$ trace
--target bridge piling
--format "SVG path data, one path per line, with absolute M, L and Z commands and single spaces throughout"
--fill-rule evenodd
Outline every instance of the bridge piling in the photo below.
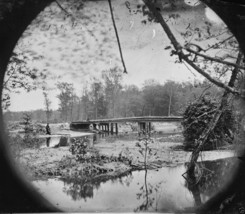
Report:
M 118 134 L 118 123 L 115 123 L 115 130 L 116 128 L 115 133 Z
M 102 131 L 110 133 L 110 132 L 114 133 L 118 133 L 118 123 L 123 122 L 134 122 L 138 123 L 138 129 L 139 131 L 146 130 L 146 129 L 150 131 L 152 127 L 152 122 L 179 122 L 184 118 L 180 116 L 144 116 L 140 117 L 137 117 L 119 118 L 101 119 L 81 121 L 72 122 L 70 125 L 70 129 L 73 130 L 90 130 L 90 124 L 93 128 L 95 123 L 101 132 Z M 114 122 L 115 124 L 115 130 L 114 127 Z
M 115 124 L 111 123 L 111 134 L 113 134 L 113 131 L 114 125 Z

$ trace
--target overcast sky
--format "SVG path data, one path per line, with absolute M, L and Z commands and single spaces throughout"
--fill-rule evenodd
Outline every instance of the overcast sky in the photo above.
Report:
M 51 89 L 49 95 L 52 102 L 52 109 L 58 109 L 58 100 L 56 97 L 58 92 L 55 88 L 55 84 L 62 81 L 73 83 L 76 89 L 76 94 L 80 94 L 84 85 L 88 83 L 93 76 L 99 78 L 102 70 L 112 68 L 115 66 L 122 68 L 117 44 L 107 1 L 86 2 L 84 8 L 79 11 L 73 9 L 63 2 L 63 6 L 72 14 L 74 19 L 69 18 L 64 20 L 65 13 L 54 3 L 42 13 L 27 30 L 16 48 L 15 52 L 23 52 L 28 51 L 44 57 L 40 60 L 32 61 L 28 62 L 28 66 L 47 71 L 49 75 L 47 82 L 47 86 Z M 163 49 L 171 44 L 159 24 L 153 23 L 144 25 L 141 22 L 144 18 L 142 14 L 131 14 L 125 4 L 126 1 L 118 0 L 112 1 L 125 61 L 128 72 L 123 79 L 124 84 L 134 84 L 141 87 L 144 81 L 148 79 L 154 79 L 162 83 L 169 79 L 177 81 L 186 81 L 200 78 L 195 71 L 191 72 L 184 64 L 175 63 L 176 57 L 170 57 L 170 50 Z M 192 29 L 199 27 L 207 20 L 213 23 L 215 29 L 225 28 L 220 19 L 209 9 L 199 5 L 194 7 L 186 7 L 187 10 L 177 9 L 180 19 L 169 19 L 168 23 L 180 42 L 184 42 L 180 36 L 180 32 L 184 32 L 191 22 Z M 44 108 L 44 101 L 41 89 L 28 93 L 11 94 L 11 105 L 9 110 L 14 111 L 34 110 Z M 128 1 L 132 10 L 136 8 L 139 0 Z M 168 4 L 164 4 L 166 10 L 164 14 L 166 17 L 174 12 L 167 11 Z

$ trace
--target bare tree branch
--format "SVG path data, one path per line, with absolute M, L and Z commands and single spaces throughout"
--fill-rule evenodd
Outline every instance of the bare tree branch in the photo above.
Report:
M 234 87 L 236 79 L 237 79 L 237 74 L 238 76 L 240 66 L 239 65 L 240 65 L 242 61 L 243 55 L 242 51 L 239 51 L 239 52 L 236 64 L 237 64 L 237 65 L 234 69 L 231 76 L 230 80 L 228 84 L 228 86 L 233 87 Z
M 111 1 L 112 0 L 108 0 L 110 9 L 111 16 L 113 24 L 113 25 L 115 32 L 116 36 L 119 49 L 121 59 L 124 70 L 124 73 L 127 73 L 127 71 L 123 56 L 122 51 L 122 50 L 119 37 L 115 21 L 114 17 L 113 12 Z
M 220 42 L 216 43 L 208 48 L 203 51 L 205 52 L 213 48 L 218 45 L 220 45 L 224 43 L 234 37 L 233 35 Z
M 161 25 L 169 38 L 174 47 L 177 52 L 181 52 L 182 48 L 181 45 L 180 45 L 172 32 L 166 22 L 163 18 L 162 16 L 155 7 L 153 3 L 151 1 L 147 0 L 143 0 L 145 4 L 154 15 Z
M 189 48 L 183 48 L 189 52 L 201 57 L 202 57 L 208 60 L 216 62 L 230 66 L 237 67 L 237 64 L 230 62 L 226 61 L 216 58 L 208 56 L 204 54 L 202 54 Z M 245 70 L 245 67 L 239 65 L 238 68 L 241 69 Z
M 209 136 L 216 126 L 219 121 L 219 120 L 222 115 L 222 114 L 226 109 L 228 105 L 227 104 L 229 99 L 231 99 L 231 93 L 228 92 L 230 91 L 225 91 L 222 97 L 221 102 L 218 107 L 217 110 L 213 116 L 213 117 L 209 124 L 202 133 L 200 137 L 198 138 L 197 143 L 198 147 L 193 151 L 191 158 L 191 160 L 188 166 L 188 171 L 192 177 L 192 175 L 194 175 L 195 164 L 198 158 L 199 154 L 203 149 L 207 142 L 207 140 Z M 238 55 L 237 62 L 237 67 L 235 67 L 233 71 L 228 85 L 231 87 L 234 87 L 235 81 L 239 72 L 239 66 L 242 61 L 242 52 L 240 51 Z
M 168 37 L 173 45 L 176 51 L 175 55 L 176 53 L 179 57 L 181 63 L 183 58 L 191 67 L 192 67 L 199 73 L 205 77 L 211 82 L 218 86 L 219 87 L 223 88 L 229 92 L 236 95 L 240 95 L 240 93 L 236 90 L 231 87 L 228 86 L 222 82 L 213 78 L 206 72 L 200 68 L 192 61 L 188 58 L 188 55 L 186 55 L 183 53 L 183 49 L 182 47 L 177 40 L 167 24 L 158 10 L 155 8 L 154 3 L 153 3 L 149 0 L 143 0 L 145 4 L 154 15 L 159 22 L 163 28 Z M 237 66 L 236 63 L 235 66 Z
M 56 0 L 55 1 L 61 10 L 65 12 L 68 16 L 72 16 L 72 14 L 70 14 L 64 7 L 63 9 L 62 5 Z
M 236 95 L 240 95 L 240 92 L 229 86 L 228 86 L 222 82 L 213 78 L 213 77 L 206 72 L 204 71 L 200 68 L 187 57 L 186 55 L 182 54 L 182 59 L 183 59 L 192 67 L 199 73 L 203 76 L 207 78 L 210 82 L 214 83 L 215 85 L 224 89 L 231 93 Z

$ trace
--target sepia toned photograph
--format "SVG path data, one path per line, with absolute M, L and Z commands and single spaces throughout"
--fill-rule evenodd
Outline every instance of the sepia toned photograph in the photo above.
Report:
M 245 214 L 245 62 L 244 56 L 245 46 L 245 2 L 222 0 L 18 0 L 0 1 L 0 69 L 2 88 L 1 94 L 0 153 L 1 184 L 0 191 L 0 212 L 30 213 L 51 212 L 86 213 L 210 213 Z

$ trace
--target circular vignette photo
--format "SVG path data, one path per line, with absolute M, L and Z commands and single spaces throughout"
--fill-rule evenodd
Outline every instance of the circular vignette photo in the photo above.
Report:
M 23 182 L 22 189 L 32 189 L 35 195 L 33 200 L 11 208 L 6 205 L 1 210 L 24 212 L 53 211 L 76 212 L 149 212 L 172 213 L 209 212 L 244 213 L 244 141 L 244 110 L 244 56 L 234 27 L 227 26 L 227 20 L 214 12 L 217 6 L 205 1 L 191 0 L 122 0 L 102 0 L 92 1 L 62 0 L 41 2 L 23 0 L 19 3 L 11 2 L 3 5 L 0 15 L 0 25 L 6 35 L 10 35 L 9 46 L 4 45 L 8 64 L 2 66 L 5 72 L 2 85 L 2 112 L 4 136 L 7 149 L 4 155 L 11 159 L 11 170 L 17 174 L 15 179 Z M 12 30 L 4 25 L 5 19 L 13 25 Z M 30 205 L 40 198 L 40 204 L 34 208 Z M 227 14 L 229 5 L 222 5 Z M 32 6 L 33 12 L 26 10 Z M 14 188 L 8 190 L 15 194 Z

